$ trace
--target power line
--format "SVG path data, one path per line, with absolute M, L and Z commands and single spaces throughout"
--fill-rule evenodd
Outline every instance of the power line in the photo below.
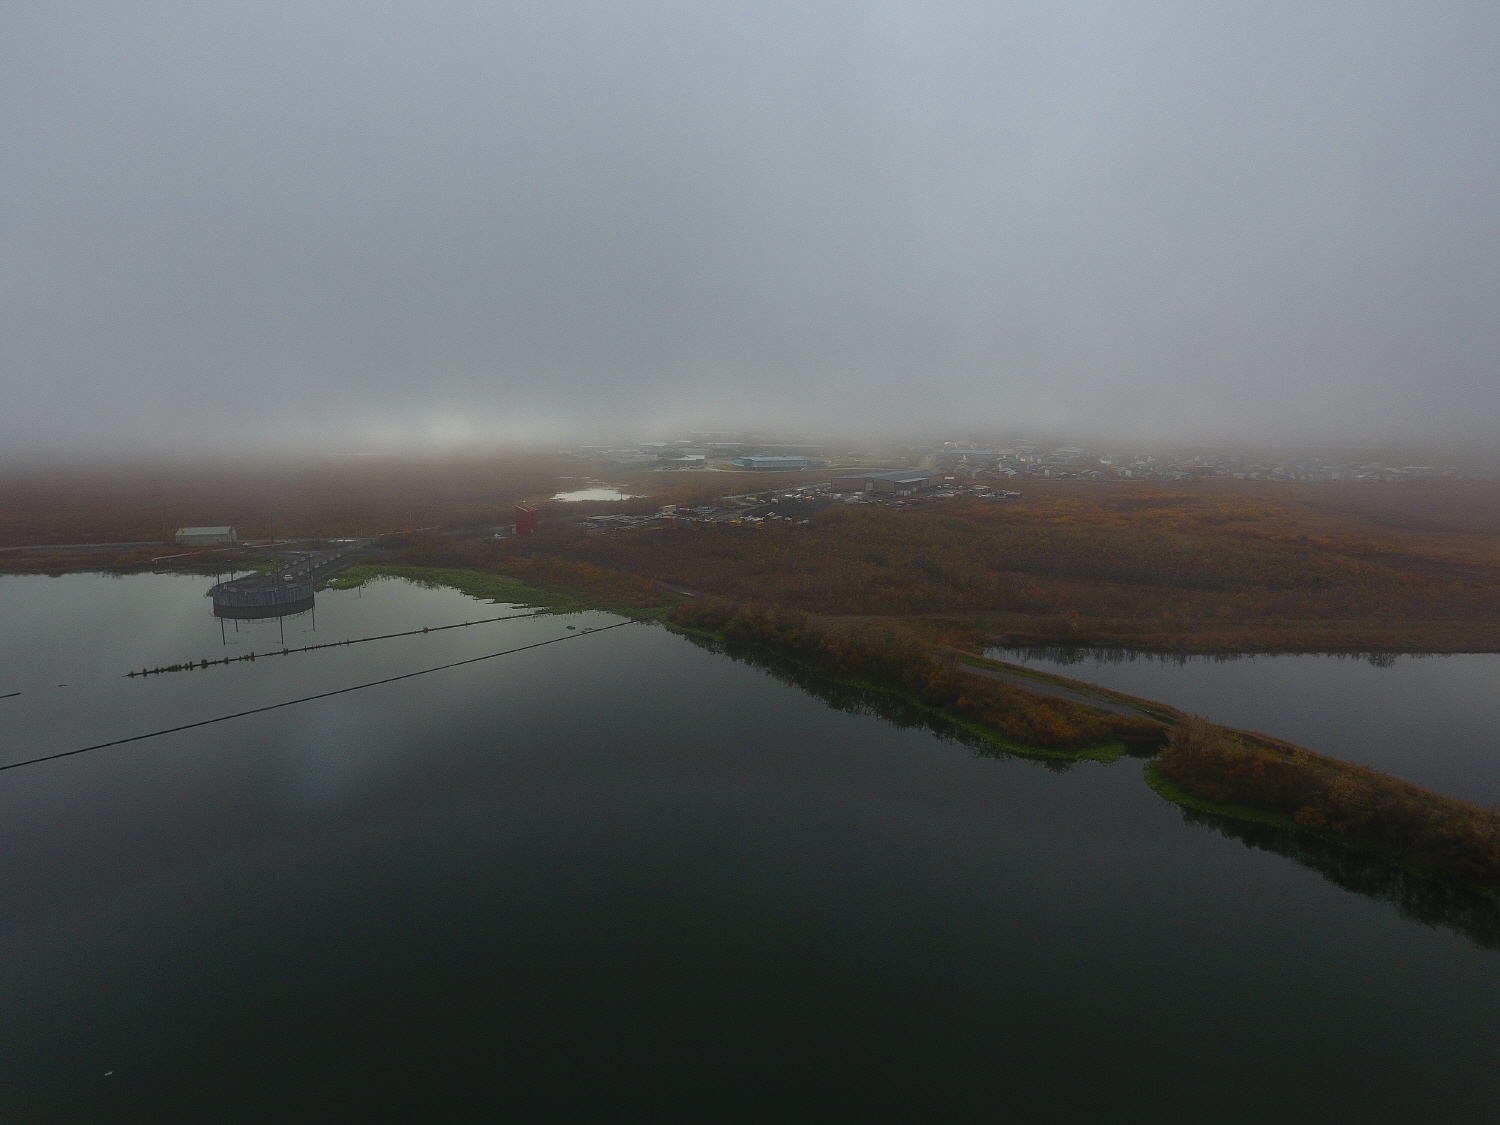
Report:
M 578 632 L 515 648 L 417 671 L 208 719 L 76 749 L 36 757 L 16 762 L 0 765 L 0 772 L 111 747 L 118 746 L 283 708 L 446 670 L 622 627 L 638 622 L 631 620 Z
M 275 650 L 259 654 L 253 653 L 212 660 L 208 659 L 127 672 L 127 678 L 203 668 L 270 657 L 346 646 L 374 641 L 431 633 L 482 624 L 548 615 L 546 610 L 528 613 L 502 616 L 434 627 L 426 627 L 402 632 L 310 645 L 297 648 Z

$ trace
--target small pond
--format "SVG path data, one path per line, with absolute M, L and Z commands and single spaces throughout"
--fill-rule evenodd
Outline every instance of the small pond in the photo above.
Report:
M 624 492 L 614 487 L 596 486 L 558 492 L 550 498 L 556 501 L 617 501 L 635 498 L 635 494 Z

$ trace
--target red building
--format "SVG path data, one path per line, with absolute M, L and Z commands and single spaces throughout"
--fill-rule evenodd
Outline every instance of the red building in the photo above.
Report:
M 516 505 L 515 514 L 514 532 L 517 536 L 534 534 L 538 527 L 537 510 L 529 504 L 522 503 Z

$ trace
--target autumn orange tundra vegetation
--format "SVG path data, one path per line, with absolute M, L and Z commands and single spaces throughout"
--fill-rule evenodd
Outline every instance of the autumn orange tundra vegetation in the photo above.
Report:
M 1030 482 L 1016 500 L 951 499 L 905 509 L 834 504 L 798 524 L 683 526 L 666 521 L 607 534 L 580 527 L 579 516 L 600 510 L 649 515 L 660 503 L 712 503 L 726 492 L 807 482 L 817 474 L 751 479 L 714 473 L 643 474 L 633 481 L 637 501 L 572 505 L 546 499 L 586 470 L 562 457 L 516 457 L 412 462 L 348 459 L 287 467 L 229 466 L 0 474 L 0 545 L 145 541 L 145 546 L 84 551 L 0 551 L 0 570 L 141 569 L 163 553 L 162 536 L 181 524 L 234 523 L 245 537 L 379 536 L 386 563 L 500 574 L 592 604 L 666 614 L 675 626 L 782 653 L 829 674 L 871 683 L 1013 744 L 1064 752 L 1161 733 L 1162 727 L 969 675 L 953 659 L 991 644 L 1117 645 L 1175 651 L 1495 651 L 1500 648 L 1500 486 L 1457 482 L 1281 484 L 1204 480 L 1172 485 Z M 1500 816 L 1290 745 L 1169 715 L 1170 738 L 1151 771 L 1159 790 L 1203 810 L 1252 812 L 1271 823 L 1402 858 L 1420 871 L 1494 892 L 1500 881 Z M 543 528 L 534 536 L 494 539 L 521 499 L 540 504 Z M 223 563 L 205 553 L 179 555 L 169 565 L 213 568 Z
M 660 502 L 710 503 L 723 493 L 816 478 L 706 473 L 644 473 L 625 483 L 648 496 L 622 503 L 561 504 L 547 498 L 587 472 L 588 464 L 552 456 L 516 456 L 418 461 L 345 458 L 282 466 L 224 465 L 0 473 L 0 547 L 53 543 L 149 541 L 148 545 L 93 553 L 0 552 L 0 570 L 138 569 L 163 552 L 156 544 L 180 524 L 233 523 L 244 537 L 391 535 L 415 563 L 478 568 L 602 593 L 624 604 L 652 605 L 671 598 L 657 583 L 747 603 L 784 606 L 823 616 L 957 623 L 992 643 L 1094 645 L 1185 651 L 1492 651 L 1500 646 L 1500 486 L 1475 482 L 1285 484 L 1208 479 L 1178 484 L 1027 482 L 1018 501 L 949 500 L 905 510 L 834 505 L 801 526 L 639 529 L 600 536 L 576 525 L 590 511 L 652 512 Z M 521 540 L 493 541 L 520 499 L 540 504 L 542 533 Z

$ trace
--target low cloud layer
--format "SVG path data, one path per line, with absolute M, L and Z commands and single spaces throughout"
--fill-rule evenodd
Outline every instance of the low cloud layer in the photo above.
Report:
M 690 424 L 868 431 L 1042 427 L 1134 436 L 1283 441 L 1490 439 L 1500 410 L 1500 66 L 1500 11 L 1491 5 L 1259 4 L 266 4 L 105 5 L 52 2 L 0 6 L 0 442 L 9 452 L 399 447 L 658 430 Z

